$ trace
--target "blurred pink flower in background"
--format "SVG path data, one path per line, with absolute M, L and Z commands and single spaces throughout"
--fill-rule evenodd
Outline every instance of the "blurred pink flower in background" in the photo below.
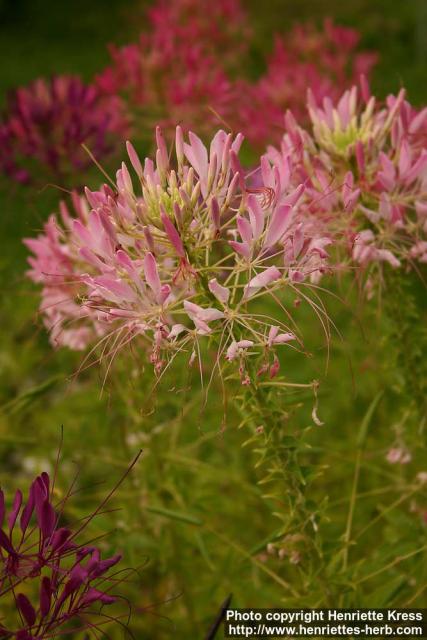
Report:
M 178 0 L 171 2 L 159 1 L 148 13 L 149 28 L 141 34 L 139 42 L 119 48 L 111 46 L 112 64 L 97 76 L 97 86 L 108 95 L 123 95 L 134 118 L 136 127 L 151 130 L 156 123 L 165 128 L 173 128 L 179 123 L 187 130 L 191 127 L 210 135 L 220 124 L 217 113 L 226 119 L 233 101 L 234 91 L 227 71 L 234 66 L 241 74 L 241 57 L 245 50 L 249 32 L 245 14 L 238 0 L 220 0 L 209 6 L 209 11 L 204 3 L 199 0 Z
M 287 36 L 276 36 L 273 51 L 267 60 L 265 72 L 253 81 L 247 77 L 249 48 L 252 44 L 252 36 L 248 18 L 237 0 L 223 0 L 212 6 L 208 12 L 201 0 L 177 0 L 173 2 L 158 2 L 148 13 L 149 28 L 141 36 L 139 42 L 119 48 L 111 47 L 112 64 L 96 77 L 98 86 L 109 95 L 124 95 L 137 128 L 145 127 L 149 129 L 158 123 L 164 128 L 173 128 L 178 123 L 185 129 L 193 128 L 209 136 L 221 124 L 236 131 L 242 131 L 255 148 L 264 148 L 266 144 L 279 139 L 285 109 L 291 108 L 298 117 L 306 119 L 305 101 L 309 86 L 318 104 L 326 95 L 335 98 L 362 73 L 368 74 L 376 60 L 376 54 L 357 52 L 359 37 L 356 30 L 335 26 L 331 20 L 325 20 L 322 31 L 311 25 L 297 25 Z
M 5 173 L 14 180 L 24 183 L 38 178 L 53 177 L 63 179 L 71 175 L 75 182 L 76 176 L 93 163 L 88 155 L 82 147 L 83 142 L 98 159 L 102 159 L 117 148 L 118 141 L 126 136 L 127 124 L 123 103 L 118 96 L 103 96 L 94 85 L 86 85 L 77 76 L 56 76 L 50 80 L 38 79 L 26 87 L 19 88 L 10 96 L 8 106 L 0 124 L 0 141 L 2 145 L 2 151 L 0 163 Z
M 290 108 L 302 123 L 307 122 L 306 95 L 309 87 L 315 104 L 319 106 L 325 97 L 335 100 L 361 73 L 368 74 L 377 56 L 357 51 L 358 35 L 354 30 L 337 26 L 327 19 L 321 31 L 312 25 L 297 25 L 285 36 L 276 36 L 273 51 L 267 59 L 265 71 L 257 78 L 249 79 L 249 51 L 254 45 L 249 19 L 238 0 L 219 0 L 207 9 L 202 0 L 160 0 L 147 12 L 147 24 L 138 41 L 119 48 L 110 46 L 111 64 L 99 73 L 92 84 L 85 84 L 75 76 L 57 76 L 50 80 L 40 79 L 25 87 L 18 88 L 11 96 L 0 124 L 0 140 L 3 150 L 0 165 L 5 173 L 14 180 L 23 183 L 38 179 L 77 183 L 92 161 L 81 145 L 86 145 L 98 160 L 102 161 L 117 149 L 132 127 L 134 138 L 147 142 L 149 133 L 157 124 L 171 133 L 179 123 L 185 131 L 193 129 L 209 139 L 220 126 L 229 130 L 242 131 L 254 149 L 263 150 L 267 144 L 279 141 L 283 124 L 283 113 Z

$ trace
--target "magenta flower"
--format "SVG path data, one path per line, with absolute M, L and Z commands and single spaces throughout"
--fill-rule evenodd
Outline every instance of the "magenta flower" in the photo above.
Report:
M 4 494 L 0 488 L 0 605 L 2 612 L 7 612 L 7 616 L 0 619 L 0 637 L 24 640 L 51 638 L 57 634 L 63 635 L 87 628 L 96 629 L 115 619 L 114 614 L 104 617 L 102 607 L 116 603 L 117 597 L 111 592 L 121 582 L 109 572 L 121 559 L 119 553 L 103 560 L 98 548 L 81 540 L 82 536 L 91 521 L 102 509 L 137 461 L 139 454 L 127 472 L 93 514 L 72 526 L 62 526 L 61 522 L 71 491 L 58 503 L 54 503 L 54 484 L 47 473 L 43 473 L 32 482 L 26 501 L 18 489 L 7 515 Z
M 106 95 L 123 95 L 138 128 L 151 129 L 156 123 L 171 131 L 178 122 L 186 131 L 193 129 L 208 136 L 225 123 L 228 128 L 242 132 L 255 148 L 265 149 L 266 144 L 279 140 L 283 119 L 283 112 L 289 108 L 306 121 L 307 113 L 305 107 L 307 90 L 310 86 L 319 105 L 325 95 L 335 99 L 363 73 L 368 74 L 376 59 L 375 55 L 356 51 L 359 38 L 354 30 L 336 26 L 327 19 L 321 32 L 311 25 L 297 26 L 284 37 L 276 37 L 273 53 L 266 62 L 266 72 L 256 80 L 248 79 L 241 71 L 247 67 L 246 53 L 251 40 L 251 30 L 239 0 L 221 0 L 212 5 L 208 14 L 203 0 L 176 0 L 172 2 L 159 0 L 148 14 L 149 29 L 142 34 L 138 43 L 111 49 L 112 63 L 97 78 L 97 85 Z
M 204 3 L 199 0 L 175 0 L 172 4 L 166 0 L 159 0 L 148 12 L 148 16 L 153 29 L 153 49 L 161 51 L 163 55 L 169 55 L 171 62 L 177 50 L 189 43 L 195 43 L 207 53 L 227 58 L 227 65 L 236 63 L 236 55 L 247 50 L 247 43 L 250 30 L 248 25 L 247 16 L 239 0 L 219 0 L 210 7 L 210 11 L 206 12 Z
M 40 78 L 27 87 L 18 88 L 10 97 L 8 106 L 0 125 L 0 140 L 6 152 L 2 153 L 1 166 L 4 172 L 13 179 L 23 183 L 36 179 L 63 179 L 71 176 L 90 165 L 92 161 L 81 146 L 83 142 L 97 158 L 101 159 L 116 149 L 119 140 L 126 135 L 127 125 L 121 100 L 115 96 L 103 97 L 94 85 L 86 85 L 76 76 L 57 76 L 48 81 Z
M 211 134 L 220 124 L 219 118 L 226 120 L 229 113 L 233 90 L 227 69 L 239 59 L 239 52 L 243 52 L 248 31 L 243 11 L 237 0 L 220 0 L 211 6 L 207 14 L 205 4 L 199 0 L 178 0 L 171 2 L 160 0 L 148 13 L 149 29 L 141 35 L 139 42 L 121 48 L 111 47 L 112 64 L 97 77 L 97 86 L 107 95 L 123 95 L 137 125 L 151 130 L 155 124 L 160 124 L 163 129 L 173 130 L 178 122 L 187 131 L 192 128 Z

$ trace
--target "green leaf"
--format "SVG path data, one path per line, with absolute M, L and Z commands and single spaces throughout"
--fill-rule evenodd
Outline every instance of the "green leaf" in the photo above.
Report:
M 187 514 L 180 512 L 161 507 L 153 506 L 155 507 L 144 507 L 148 512 L 163 516 L 167 518 L 200 526 L 204 523 L 198 518 L 190 514 Z
M 371 402 L 365 415 L 360 426 L 356 442 L 356 447 L 361 448 L 364 446 L 368 430 L 374 414 L 378 404 L 383 395 L 383 391 L 380 391 Z

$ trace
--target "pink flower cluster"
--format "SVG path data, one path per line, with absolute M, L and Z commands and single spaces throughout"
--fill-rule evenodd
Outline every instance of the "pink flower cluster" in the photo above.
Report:
M 38 238 L 25 240 L 33 254 L 29 276 L 43 287 L 41 311 L 54 344 L 79 349 L 99 345 L 102 354 L 111 358 L 138 336 L 144 340 L 157 373 L 179 353 L 188 352 L 190 362 L 201 359 L 201 343 L 214 346 L 218 362 L 238 361 L 244 383 L 250 379 L 245 363 L 249 354 L 258 363 L 256 373 L 275 376 L 278 369 L 276 346 L 290 342 L 295 349 L 304 346 L 293 327 L 289 309 L 290 295 L 308 301 L 307 286 L 316 285 L 325 272 L 357 266 L 368 272 L 368 295 L 381 280 L 383 264 L 396 268 L 402 263 L 427 262 L 427 152 L 425 148 L 427 109 L 416 111 L 405 99 L 404 90 L 380 104 L 371 94 L 366 80 L 362 79 L 360 91 L 354 86 L 336 102 L 326 96 L 319 107 L 311 92 L 308 99 L 309 129 L 301 127 L 289 110 L 285 115 L 285 131 L 279 148 L 270 147 L 254 169 L 246 173 L 238 159 L 243 136 L 217 131 L 208 148 L 191 131 L 186 142 L 180 125 L 176 129 L 174 162 L 171 158 L 161 131 L 157 127 L 155 161 L 147 157 L 143 166 L 130 142 L 127 150 L 134 173 L 133 179 L 124 162 L 113 185 L 73 197 L 73 213 L 61 204 L 61 225 L 53 215 Z M 261 301 L 267 296 L 273 303 L 271 316 L 265 314 Z M 381 277 L 373 278 L 376 269 Z
M 131 123 L 138 137 L 158 125 L 172 133 L 177 124 L 210 138 L 219 126 L 242 132 L 256 149 L 264 149 L 266 144 L 279 140 L 283 110 L 290 107 L 299 118 L 304 118 L 307 86 L 311 86 L 317 104 L 326 96 L 334 98 L 362 72 L 367 74 L 375 61 L 375 55 L 356 52 L 359 37 L 355 31 L 325 22 L 321 31 L 310 25 L 296 27 L 285 37 L 277 37 L 273 52 L 266 62 L 266 71 L 257 80 L 248 80 L 245 71 L 248 66 L 247 54 L 251 41 L 251 28 L 239 0 L 218 0 L 207 10 L 203 0 L 158 0 L 148 13 L 148 26 L 137 43 L 110 49 L 112 61 L 88 86 L 77 77 L 57 76 L 50 80 L 39 79 L 11 95 L 8 106 L 0 122 L 0 140 L 3 150 L 0 167 L 7 176 L 18 182 L 27 183 L 34 179 L 76 183 L 91 161 L 82 146 L 83 142 L 100 162 L 126 138 Z
M 336 26 L 326 19 L 321 32 L 312 25 L 297 26 L 285 37 L 276 37 L 274 50 L 266 64 L 266 71 L 255 81 L 249 80 L 242 71 L 247 68 L 246 56 L 251 34 L 247 19 L 237 0 L 220 0 L 207 13 L 201 0 L 176 0 L 172 2 L 159 2 L 148 14 L 150 30 L 142 34 L 139 43 L 120 48 L 111 47 L 112 63 L 97 77 L 98 86 L 109 95 L 124 95 L 139 128 L 160 124 L 164 128 L 173 128 L 178 122 L 186 130 L 192 128 L 210 136 L 221 122 L 243 134 L 257 148 L 264 148 L 266 144 L 279 138 L 283 111 L 289 107 L 300 117 L 304 116 L 307 87 L 311 87 L 318 103 L 326 96 L 336 97 L 362 73 L 368 74 L 376 59 L 373 53 L 355 53 L 359 38 L 354 30 Z
M 8 108 L 0 124 L 0 141 L 2 148 L 0 166 L 7 175 L 18 182 L 25 183 L 44 172 L 49 177 L 53 176 L 59 180 L 71 176 L 75 182 L 79 174 L 90 165 L 92 161 L 82 147 L 82 143 L 86 144 L 94 155 L 100 158 L 117 149 L 117 138 L 125 137 L 127 129 L 127 119 L 122 101 L 118 96 L 105 96 L 93 85 L 85 85 L 77 76 L 58 76 L 49 81 L 38 79 L 28 86 L 20 88 L 10 96 Z
M 227 72 L 231 66 L 240 67 L 249 33 L 245 15 L 238 0 L 219 0 L 207 9 L 201 0 L 177 0 L 173 2 L 159 0 L 148 13 L 149 29 L 141 34 L 139 42 L 119 49 L 111 45 L 112 64 L 101 72 L 96 79 L 98 87 L 108 95 L 123 95 L 138 129 L 147 128 L 150 132 L 155 123 L 172 130 L 179 123 L 187 130 L 192 127 L 209 135 L 218 127 L 219 115 L 226 120 L 231 114 L 230 110 L 235 92 Z
M 54 343 L 78 349 L 98 343 L 104 355 L 113 359 L 120 349 L 139 336 L 147 343 L 151 362 L 159 373 L 177 353 L 187 352 L 190 362 L 200 358 L 203 339 L 216 348 L 217 362 L 236 361 L 240 363 L 242 382 L 249 380 L 243 362 L 247 355 L 256 355 L 259 376 L 266 373 L 274 377 L 278 370 L 276 346 L 290 342 L 296 346 L 301 344 L 282 309 L 285 297 L 308 296 L 301 288 L 318 279 L 327 268 L 327 237 L 319 236 L 310 219 L 307 225 L 301 212 L 308 206 L 305 184 L 293 185 L 294 177 L 290 164 L 275 166 L 263 156 L 259 170 L 246 177 L 238 158 L 242 137 L 218 131 L 207 149 L 196 135 L 190 132 L 187 143 L 179 126 L 175 140 L 175 162 L 171 162 L 161 130 L 157 129 L 156 161 L 147 158 L 143 166 L 133 148 L 128 142 L 129 159 L 134 171 L 133 179 L 124 162 L 113 186 L 105 185 L 97 192 L 86 190 L 84 198 L 75 196 L 72 216 L 65 205 L 61 206 L 61 225 L 54 216 L 47 223 L 43 235 L 25 242 L 32 252 L 30 277 L 43 286 L 42 312 Z M 260 301 L 269 296 L 276 311 L 275 318 L 266 314 Z
M 308 110 L 312 125 L 310 130 L 300 127 L 289 112 L 285 119 L 286 132 L 282 140 L 280 149 L 270 148 L 268 154 L 272 162 L 281 167 L 292 158 L 296 183 L 303 182 L 312 199 L 305 213 L 317 225 L 324 228 L 343 258 L 350 251 L 353 261 L 363 267 L 372 266 L 378 268 L 385 262 L 396 269 L 404 260 L 407 265 L 416 260 L 427 262 L 427 203 L 426 199 L 427 177 L 427 151 L 425 147 L 425 138 L 427 127 L 427 108 L 417 112 L 405 99 L 404 89 L 396 96 L 389 96 L 383 105 L 371 95 L 366 81 L 362 80 L 360 91 L 355 86 L 335 102 L 327 96 L 319 107 L 313 96 L 309 95 Z

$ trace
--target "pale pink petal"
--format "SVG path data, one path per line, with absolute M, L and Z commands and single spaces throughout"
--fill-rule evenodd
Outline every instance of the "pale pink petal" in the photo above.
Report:
M 161 286 L 160 293 L 158 299 L 159 304 L 163 305 L 167 302 L 170 297 L 171 293 L 171 289 L 170 285 L 166 284 L 165 284 Z
M 263 231 L 264 227 L 264 214 L 257 198 L 254 194 L 250 194 L 247 201 L 247 206 L 250 218 L 250 222 L 252 227 L 252 234 L 254 239 L 257 240 L 261 235 Z
M 264 248 L 269 248 L 279 242 L 283 236 L 291 221 L 291 217 L 292 207 L 289 205 L 282 205 L 277 207 L 272 216 L 264 243 Z
M 183 244 L 180 236 L 176 228 L 170 220 L 168 216 L 165 212 L 161 212 L 161 218 L 165 231 L 168 236 L 170 241 L 177 253 L 180 257 L 185 258 L 185 252 Z
M 282 200 L 281 204 L 284 205 L 288 205 L 292 207 L 294 207 L 303 194 L 305 190 L 305 186 L 304 184 L 300 184 L 297 188 Z
M 135 171 L 140 179 L 143 175 L 143 169 L 140 160 L 136 151 L 131 142 L 127 140 L 126 144 L 127 152 L 131 163 Z
M 192 132 L 189 132 L 189 136 L 190 144 L 184 144 L 184 151 L 187 158 L 194 169 L 202 180 L 207 180 L 208 166 L 208 154 L 206 148 L 200 138 Z
M 156 134 L 157 152 L 156 156 L 157 162 L 157 166 L 160 171 L 167 171 L 169 165 L 169 161 L 167 149 L 163 134 L 161 129 L 158 125 L 156 128 Z
M 400 148 L 399 163 L 399 174 L 402 179 L 405 178 L 411 166 L 411 150 L 407 140 L 403 140 Z
M 219 301 L 225 304 L 227 303 L 230 295 L 230 291 L 228 288 L 221 285 L 217 282 L 216 278 L 210 280 L 208 285 L 211 292 Z
M 184 302 L 184 308 L 190 318 L 194 321 L 195 318 L 199 319 L 205 322 L 208 322 L 223 318 L 225 313 L 217 309 L 213 308 L 203 308 L 196 304 L 186 300 Z
M 241 340 L 237 342 L 233 341 L 228 348 L 226 354 L 226 359 L 230 361 L 234 360 L 237 355 L 238 355 L 239 349 L 245 349 L 249 348 L 253 346 L 253 341 L 247 340 Z
M 181 165 L 184 159 L 184 138 L 182 128 L 178 125 L 176 128 L 175 146 L 177 159 L 178 160 L 178 164 Z
M 290 341 L 292 341 L 296 340 L 296 336 L 289 332 L 287 333 L 278 334 L 274 340 L 274 344 L 284 344 Z
M 378 250 L 377 253 L 378 258 L 382 261 L 388 262 L 392 267 L 397 268 L 402 264 L 400 262 L 392 252 L 388 250 Z
M 251 249 L 249 245 L 235 241 L 229 241 L 230 246 L 238 253 L 244 257 L 246 258 L 250 258 L 251 254 Z
M 250 280 L 250 282 L 245 286 L 243 298 L 246 299 L 252 296 L 260 289 L 267 286 L 281 278 L 281 273 L 276 267 L 272 266 L 266 269 Z
M 245 244 L 250 246 L 252 242 L 253 238 L 252 233 L 252 227 L 249 221 L 245 218 L 241 216 L 237 216 L 237 227 L 239 231 L 241 237 L 244 243 Z
M 226 359 L 230 361 L 234 360 L 238 352 L 238 348 L 237 343 L 236 341 L 233 341 L 228 348 L 226 354 Z
M 425 170 L 427 166 L 427 152 L 424 148 L 422 152 L 418 159 L 407 173 L 405 177 L 405 183 L 409 185 L 412 182 L 420 177 Z
M 147 253 L 144 257 L 143 267 L 146 281 L 149 286 L 153 292 L 157 300 L 159 299 L 161 287 L 161 283 L 158 272 L 157 265 L 156 261 L 152 253 Z
M 174 325 L 173 325 L 168 335 L 168 338 L 171 339 L 177 337 L 182 333 L 188 330 L 183 324 L 176 324 Z

